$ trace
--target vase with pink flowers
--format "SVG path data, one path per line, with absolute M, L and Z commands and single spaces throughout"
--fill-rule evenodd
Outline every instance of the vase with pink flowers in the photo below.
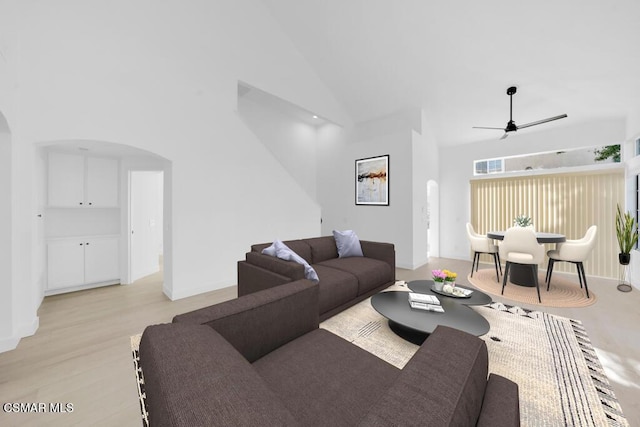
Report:
M 432 270 L 432 278 L 434 282 L 434 289 L 438 291 L 442 291 L 447 275 L 444 271 L 440 270 Z

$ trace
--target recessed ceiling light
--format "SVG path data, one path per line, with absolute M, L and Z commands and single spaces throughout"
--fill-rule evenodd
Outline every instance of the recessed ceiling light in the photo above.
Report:
M 314 118 L 312 119 L 318 119 L 318 116 L 316 115 L 311 116 Z

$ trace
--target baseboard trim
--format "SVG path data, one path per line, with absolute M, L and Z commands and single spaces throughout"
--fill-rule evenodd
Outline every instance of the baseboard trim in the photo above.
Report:
M 230 282 L 224 281 L 202 286 L 176 290 L 174 289 L 170 289 L 163 285 L 163 292 L 169 299 L 173 301 L 205 293 L 222 289 L 229 287 L 236 286 L 235 282 Z
M 10 337 L 4 338 L 0 338 L 0 353 L 1 353 L 13 350 L 17 347 L 19 343 L 22 338 L 34 335 L 39 327 L 39 317 L 36 316 L 32 321 L 21 324 L 17 326 L 17 333 Z
M 1 353 L 13 350 L 16 348 L 20 340 L 19 338 L 13 337 L 9 337 L 11 338 L 0 339 L 0 353 Z

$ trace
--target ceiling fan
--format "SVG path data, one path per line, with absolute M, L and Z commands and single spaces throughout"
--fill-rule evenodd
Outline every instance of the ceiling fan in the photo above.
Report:
M 517 88 L 514 86 L 508 88 L 506 93 L 510 98 L 510 119 L 505 128 L 491 127 L 472 127 L 478 129 L 483 129 L 504 130 L 504 135 L 499 139 L 505 139 L 509 134 L 509 132 L 514 132 L 521 129 L 541 124 L 560 119 L 567 117 L 567 114 L 564 114 L 540 120 L 522 125 L 518 126 L 513 120 L 512 115 L 512 108 L 513 104 L 512 99 L 513 95 L 517 92 Z

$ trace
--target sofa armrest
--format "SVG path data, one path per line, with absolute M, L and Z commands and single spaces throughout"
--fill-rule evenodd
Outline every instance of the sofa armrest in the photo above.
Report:
M 289 261 L 256 252 L 248 252 L 246 255 L 246 261 L 249 263 L 280 275 L 286 276 L 294 280 L 304 279 L 305 275 L 304 266 L 293 261 Z
M 515 382 L 494 373 L 490 374 L 486 389 L 480 417 L 477 424 L 478 427 L 520 427 L 519 394 L 518 386 Z
M 269 289 L 254 293 L 188 313 L 173 317 L 173 322 L 180 323 L 205 324 L 216 330 L 240 352 L 249 362 L 253 362 L 270 352 L 296 338 L 318 328 L 319 324 L 318 285 L 306 279 L 302 279 Z
M 363 253 L 365 257 L 371 258 L 386 262 L 390 265 L 392 273 L 395 278 L 395 258 L 395 249 L 394 245 L 390 243 L 386 243 L 367 241 L 361 241 L 360 242 Z
M 238 291 L 238 297 L 260 291 L 291 282 L 293 280 L 286 276 L 278 274 L 247 262 L 245 261 L 238 261 L 237 267 Z
M 373 405 L 370 413 L 361 421 L 361 425 L 371 426 L 396 425 L 463 426 L 472 426 L 476 424 L 481 410 L 484 392 L 487 383 L 488 359 L 486 344 L 480 339 L 467 333 L 444 326 L 438 326 L 407 364 L 396 381 L 379 402 Z
M 147 327 L 142 336 L 140 346 L 140 364 L 144 378 L 146 399 L 150 424 L 156 427 L 171 426 L 241 425 L 295 425 L 296 421 L 280 399 L 268 387 L 264 381 L 248 362 L 217 332 L 206 326 L 185 324 L 164 324 Z

